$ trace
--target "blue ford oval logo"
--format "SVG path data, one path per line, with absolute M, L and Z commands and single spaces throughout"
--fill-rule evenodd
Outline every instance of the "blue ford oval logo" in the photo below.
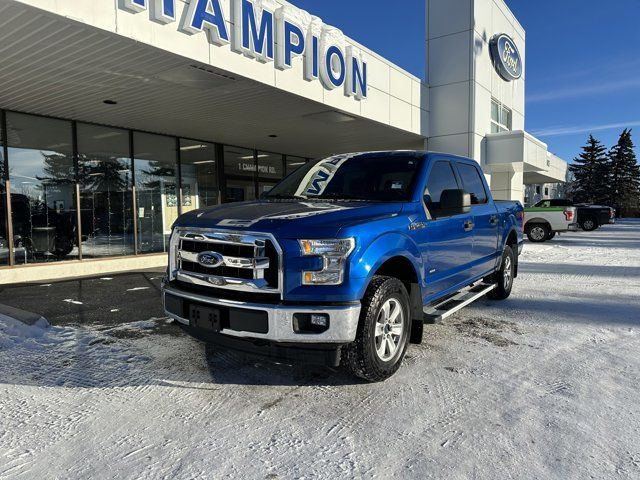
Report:
M 211 268 L 215 268 L 223 264 L 225 258 L 219 253 L 210 251 L 206 251 L 198 254 L 197 258 L 198 264 L 204 267 Z
M 520 79 L 523 70 L 522 59 L 515 43 L 512 38 L 505 34 L 500 34 L 493 37 L 490 41 L 490 51 L 493 64 L 497 71 L 504 80 L 509 81 Z

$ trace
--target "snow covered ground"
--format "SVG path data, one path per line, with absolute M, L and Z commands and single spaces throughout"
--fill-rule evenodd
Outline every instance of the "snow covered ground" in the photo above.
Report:
M 570 233 L 543 244 L 526 244 L 512 298 L 502 302 L 480 301 L 441 324 L 427 327 L 423 345 L 410 346 L 404 367 L 385 384 L 358 383 L 340 370 L 281 365 L 207 347 L 189 338 L 163 318 L 150 318 L 142 311 L 127 324 L 106 325 L 25 326 L 7 318 L 0 318 L 0 478 L 375 478 L 559 478 L 640 478 L 640 221 L 624 221 L 591 233 Z

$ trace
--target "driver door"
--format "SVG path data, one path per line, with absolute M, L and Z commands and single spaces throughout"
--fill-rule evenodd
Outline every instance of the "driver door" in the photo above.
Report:
M 436 159 L 432 162 L 428 175 L 423 197 L 423 202 L 427 218 L 426 225 L 424 229 L 414 231 L 416 242 L 420 249 L 425 270 L 426 288 L 423 303 L 426 304 L 448 293 L 467 281 L 471 275 L 469 268 L 473 244 L 473 231 L 467 227 L 472 218 L 471 213 L 448 216 L 439 213 L 440 197 L 444 190 L 462 188 L 448 159 Z

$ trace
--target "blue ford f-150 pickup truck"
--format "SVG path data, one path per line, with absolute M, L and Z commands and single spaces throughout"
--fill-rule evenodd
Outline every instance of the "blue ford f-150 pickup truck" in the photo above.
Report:
M 479 164 L 469 159 L 445 154 L 415 151 L 395 151 L 338 155 L 310 162 L 291 174 L 258 200 L 187 212 L 176 221 L 171 235 L 168 273 L 163 285 L 164 311 L 197 337 L 239 349 L 333 365 L 346 364 L 355 375 L 371 381 L 385 380 L 399 368 L 409 343 L 420 343 L 424 322 L 443 318 L 486 293 L 492 299 L 508 298 L 517 273 L 518 256 L 522 248 L 523 209 L 519 202 L 494 202 Z

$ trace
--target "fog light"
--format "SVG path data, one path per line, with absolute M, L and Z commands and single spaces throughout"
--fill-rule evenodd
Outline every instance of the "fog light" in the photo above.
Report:
M 329 322 L 329 318 L 328 315 L 324 314 L 311 314 L 310 320 L 312 325 L 322 327 L 328 327 Z
M 330 325 L 330 317 L 328 314 L 320 313 L 295 313 L 293 316 L 293 325 L 292 325 L 294 332 L 301 334 L 319 334 L 328 330 Z

